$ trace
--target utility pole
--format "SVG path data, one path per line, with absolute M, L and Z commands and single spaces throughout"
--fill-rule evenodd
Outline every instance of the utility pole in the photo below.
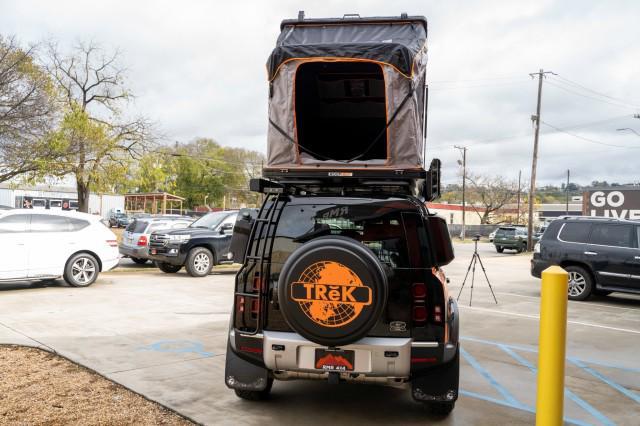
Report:
M 569 191 L 570 175 L 570 171 L 568 168 L 567 172 L 567 176 L 566 191 L 566 214 L 568 217 L 569 213 Z
M 466 201 L 465 197 L 466 193 L 466 157 L 467 147 L 459 146 L 455 146 L 453 147 L 461 151 L 462 155 L 462 162 L 461 164 L 463 168 L 462 193 L 462 230 L 460 238 L 464 241 L 465 237 L 466 227 Z M 458 165 L 460 162 L 458 159 Z
M 518 181 L 517 205 L 517 219 L 516 224 L 519 225 L 520 223 L 520 216 L 521 196 L 521 170 L 519 170 Z
M 533 78 L 538 77 L 538 85 L 537 102 L 536 115 L 532 116 L 531 119 L 535 126 L 534 131 L 534 141 L 532 165 L 529 199 L 528 212 L 528 224 L 527 247 L 527 251 L 533 251 L 533 205 L 535 201 L 536 179 L 539 134 L 541 110 L 542 82 L 546 74 L 556 74 L 552 72 L 541 69 L 539 72 L 529 74 Z

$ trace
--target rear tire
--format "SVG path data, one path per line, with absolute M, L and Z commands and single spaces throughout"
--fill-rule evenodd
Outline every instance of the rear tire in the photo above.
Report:
M 136 258 L 132 257 L 131 260 L 137 264 L 141 264 L 140 265 L 147 263 L 147 259 L 140 258 Z
M 163 272 L 168 273 L 176 273 L 183 267 L 180 265 L 173 265 L 168 263 L 160 262 L 155 262 L 156 266 Z
M 204 247 L 196 247 L 190 251 L 187 257 L 185 266 L 188 274 L 194 277 L 204 277 L 209 275 L 214 264 L 214 257 L 211 251 Z
M 593 287 L 593 279 L 590 273 L 585 268 L 578 266 L 569 266 L 564 269 L 569 273 L 569 281 L 568 296 L 569 300 L 575 300 L 582 301 L 588 299 L 591 295 Z
M 265 389 L 261 391 L 254 391 L 234 389 L 235 393 L 239 398 L 251 401 L 260 401 L 264 400 L 268 398 L 273 384 L 273 378 L 269 378 L 267 381 L 267 385 Z
M 504 252 L 504 248 L 502 247 L 500 247 L 496 246 L 496 250 L 498 253 L 502 253 Z
M 100 268 L 98 262 L 95 257 L 88 253 L 78 253 L 70 258 L 67 262 L 64 272 L 64 279 L 70 286 L 77 287 L 87 287 L 94 283 L 98 277 Z

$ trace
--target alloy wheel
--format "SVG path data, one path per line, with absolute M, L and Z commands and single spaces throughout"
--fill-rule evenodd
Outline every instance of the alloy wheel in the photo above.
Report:
M 90 283 L 96 272 L 96 267 L 94 263 L 91 259 L 85 257 L 81 257 L 74 262 L 71 269 L 73 278 L 79 284 L 85 284 Z
M 586 281 L 585 277 L 581 274 L 572 270 L 569 274 L 569 285 L 568 289 L 569 295 L 573 297 L 577 297 L 584 293 L 586 286 Z
M 210 260 L 208 255 L 204 253 L 198 253 L 195 257 L 193 261 L 193 264 L 194 268 L 197 272 L 202 274 L 206 272 L 209 267 L 210 263 Z

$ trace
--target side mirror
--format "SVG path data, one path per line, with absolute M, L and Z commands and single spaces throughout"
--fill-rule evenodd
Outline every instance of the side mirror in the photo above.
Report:
M 441 161 L 438 159 L 433 159 L 427 172 L 426 179 L 423 190 L 423 194 L 425 201 L 433 201 L 440 198 L 441 192 Z
M 226 234 L 228 230 L 229 231 L 232 231 L 234 225 L 231 223 L 224 223 L 226 224 L 222 224 L 220 228 L 220 234 Z

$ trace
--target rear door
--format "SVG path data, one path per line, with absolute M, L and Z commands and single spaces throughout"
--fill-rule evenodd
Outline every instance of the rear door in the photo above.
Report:
M 585 254 L 591 259 L 597 282 L 601 285 L 615 287 L 631 287 L 636 280 L 631 277 L 636 271 L 636 264 L 640 255 L 635 245 L 637 244 L 635 226 L 628 224 L 606 223 L 595 223 L 592 228 L 589 241 L 589 247 Z
M 71 254 L 78 250 L 78 243 L 71 232 L 71 225 L 69 220 L 65 216 L 33 214 L 31 222 L 31 231 L 28 236 L 29 251 L 28 260 L 29 277 L 60 275 L 63 273 L 65 264 Z
M 10 279 L 23 278 L 27 276 L 28 252 L 28 246 L 26 242 L 31 218 L 31 214 L 14 214 L 4 216 L 0 218 L 0 279 Z

